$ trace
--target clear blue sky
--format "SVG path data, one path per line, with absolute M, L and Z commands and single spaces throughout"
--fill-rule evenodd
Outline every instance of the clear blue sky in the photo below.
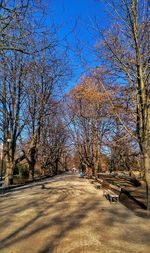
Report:
M 70 50 L 71 48 L 70 55 L 73 66 L 74 64 L 74 78 L 71 80 L 69 85 L 71 86 L 75 85 L 75 84 L 84 71 L 84 69 L 77 55 L 75 48 L 79 46 L 79 48 L 85 48 L 82 51 L 82 64 L 86 58 L 88 62 L 88 66 L 95 66 L 93 55 L 91 51 L 92 48 L 97 41 L 96 35 L 93 30 L 92 27 L 94 24 L 95 17 L 103 28 L 107 25 L 107 16 L 105 7 L 103 1 L 91 0 L 47 0 L 48 5 L 47 14 L 48 14 L 47 23 L 53 21 L 57 24 L 61 26 L 59 36 L 61 38 L 68 34 L 67 39 L 70 45 Z

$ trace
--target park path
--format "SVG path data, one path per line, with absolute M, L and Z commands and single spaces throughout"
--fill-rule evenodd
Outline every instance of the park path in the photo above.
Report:
M 40 185 L 34 186 L 15 192 L 7 194 L 0 198 L 0 252 L 3 253 L 96 253 L 125 253 L 150 253 L 150 219 L 142 218 L 137 216 L 121 204 L 114 203 L 110 204 L 102 195 L 102 190 L 96 190 L 92 184 L 86 179 L 80 179 L 77 174 L 65 174 L 48 181 L 45 189 L 41 189 Z

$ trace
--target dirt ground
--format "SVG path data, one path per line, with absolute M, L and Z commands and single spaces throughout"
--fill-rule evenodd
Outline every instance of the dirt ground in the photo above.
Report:
M 45 184 L 46 188 L 42 190 L 40 185 L 30 187 L 27 189 L 23 189 L 16 192 L 9 193 L 0 198 L 0 252 L 3 253 L 96 253 L 125 253 L 150 253 L 150 220 L 146 216 L 140 217 L 120 203 L 110 203 L 102 196 L 102 190 L 98 190 L 86 179 L 80 179 L 77 174 L 73 175 L 68 174 L 62 175 L 50 180 Z

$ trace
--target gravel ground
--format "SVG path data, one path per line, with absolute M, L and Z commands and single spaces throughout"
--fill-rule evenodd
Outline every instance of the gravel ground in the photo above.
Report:
M 120 203 L 110 203 L 102 196 L 102 190 L 96 190 L 92 184 L 90 184 L 88 180 L 79 178 L 78 175 L 65 174 L 65 175 L 58 176 L 54 179 L 47 181 L 45 185 L 46 189 L 41 189 L 40 185 L 33 185 L 29 188 L 7 194 L 0 198 L 0 252 L 3 253 L 97 253 L 146 253 L 150 253 L 150 220 L 146 216 L 140 217 L 136 216 L 133 212 Z

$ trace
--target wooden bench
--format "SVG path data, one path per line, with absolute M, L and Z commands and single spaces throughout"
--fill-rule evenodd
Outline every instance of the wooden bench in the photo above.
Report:
M 94 184 L 95 180 L 91 179 L 90 178 L 90 183 L 93 184 Z
M 97 182 L 101 184 L 103 183 L 103 179 L 99 179 L 98 177 Z
M 92 176 L 91 180 L 90 178 L 90 183 L 93 184 L 95 184 L 93 183 L 97 181 L 96 178 L 97 177 Z
M 41 186 L 41 189 L 45 189 L 45 185 L 44 182 Z
M 109 184 L 109 187 L 113 190 L 120 192 L 121 191 L 121 187 L 111 184 Z
M 114 186 L 115 189 L 114 190 L 118 192 L 116 193 L 115 194 L 112 190 L 108 189 L 104 189 L 103 192 L 103 196 L 107 197 L 105 198 L 107 199 L 111 202 L 119 202 L 119 200 L 121 192 L 121 188 L 115 187 Z M 111 188 L 113 188 L 112 185 Z
M 102 184 L 98 183 L 95 183 L 95 188 L 97 189 L 101 189 L 102 188 Z

